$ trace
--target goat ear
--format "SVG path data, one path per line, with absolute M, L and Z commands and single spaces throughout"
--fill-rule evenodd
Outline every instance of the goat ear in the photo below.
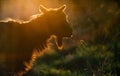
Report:
M 66 5 L 65 4 L 57 9 L 59 10 L 57 11 L 64 11 L 66 9 Z
M 39 6 L 39 11 L 45 13 L 47 10 L 47 8 L 42 5 Z

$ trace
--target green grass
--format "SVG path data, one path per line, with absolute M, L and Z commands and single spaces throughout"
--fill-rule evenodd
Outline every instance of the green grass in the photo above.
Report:
M 39 56 L 33 64 L 33 67 L 30 72 L 32 76 L 115 76 L 116 73 L 115 73 L 113 68 L 120 66 L 119 61 L 115 63 L 114 62 L 114 57 L 115 57 L 113 52 L 106 46 L 108 45 L 101 45 L 103 44 L 95 45 L 86 45 L 82 44 L 77 46 L 76 49 L 71 50 L 67 50 L 68 53 L 66 54 L 63 53 L 66 51 L 60 52 L 55 52 L 57 51 L 53 49 L 49 50 L 49 54 L 46 50 L 46 52 L 43 56 Z M 72 54 L 71 51 L 74 51 Z M 53 53 L 50 53 L 51 52 Z

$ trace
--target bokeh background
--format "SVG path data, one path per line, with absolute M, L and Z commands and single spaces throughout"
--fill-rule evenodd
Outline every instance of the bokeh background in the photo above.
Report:
M 0 0 L 0 20 L 11 18 L 18 20 L 29 20 L 32 15 L 40 13 L 39 10 L 39 4 L 43 5 L 48 8 L 56 8 L 61 6 L 64 4 L 68 5 L 65 11 L 65 12 L 68 16 L 68 19 L 71 26 L 73 30 L 73 38 L 64 38 L 63 43 L 64 49 L 61 51 L 59 51 L 56 45 L 55 40 L 57 39 L 53 38 L 51 39 L 48 44 L 48 49 L 46 49 L 45 54 L 41 54 L 42 52 L 41 53 L 40 51 L 40 56 L 34 61 L 32 69 L 24 76 L 119 76 L 120 66 L 120 15 L 120 1 L 118 0 Z

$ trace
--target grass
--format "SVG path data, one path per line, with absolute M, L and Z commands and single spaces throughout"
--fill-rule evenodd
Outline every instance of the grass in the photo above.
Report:
M 33 64 L 33 66 L 31 70 L 27 73 L 30 74 L 32 76 L 116 76 L 116 73 L 114 69 L 117 65 L 117 67 L 119 66 L 120 67 L 119 61 L 115 63 L 114 61 L 115 55 L 112 50 L 111 51 L 107 45 L 100 44 L 98 45 L 92 45 L 78 44 L 76 48 L 71 50 L 72 49 L 67 50 L 67 52 L 68 53 L 64 54 L 65 50 L 61 52 L 57 52 L 57 51 L 53 49 L 49 49 L 49 54 L 46 50 L 46 53 L 44 55 L 37 57 L 37 58 Z M 72 52 L 73 51 L 75 52 Z

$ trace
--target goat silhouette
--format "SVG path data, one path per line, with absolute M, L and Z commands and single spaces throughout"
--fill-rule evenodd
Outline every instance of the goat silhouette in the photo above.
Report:
M 41 10 L 42 14 L 38 14 L 33 16 L 35 17 L 28 21 L 22 21 L 12 20 L 0 21 L 0 56 L 0 65 L 3 69 L 4 67 L 5 75 L 6 76 L 12 75 L 12 71 L 14 76 L 15 75 L 17 76 L 21 74 L 17 74 L 23 70 L 25 70 L 25 67 L 24 62 L 28 62 L 32 59 L 31 58 L 33 52 L 33 49 L 38 48 L 41 50 L 42 50 L 46 47 L 43 46 L 46 46 L 46 40 L 52 35 L 56 35 L 57 37 L 57 41 L 59 46 L 63 45 L 62 44 L 62 38 L 68 36 L 66 37 L 70 37 L 72 33 L 72 29 L 71 29 L 69 24 L 67 21 L 66 17 L 67 17 L 64 11 L 66 7 L 65 5 L 62 6 L 56 9 L 48 9 L 41 5 L 40 8 L 40 12 Z

